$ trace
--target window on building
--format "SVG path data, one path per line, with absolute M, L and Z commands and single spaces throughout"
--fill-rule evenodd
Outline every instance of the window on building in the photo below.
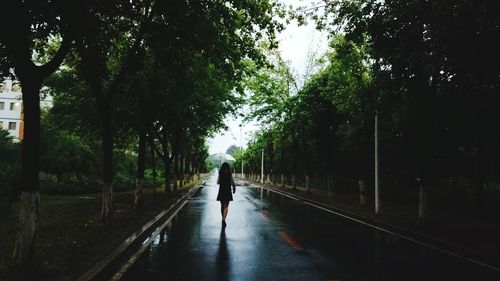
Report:
M 18 102 L 12 102 L 14 103 L 10 103 L 10 107 L 9 107 L 11 111 L 18 110 L 20 106 L 20 103 Z
M 0 102 L 0 110 L 4 110 L 5 103 L 4 102 Z
M 16 122 L 9 122 L 9 130 L 16 130 Z

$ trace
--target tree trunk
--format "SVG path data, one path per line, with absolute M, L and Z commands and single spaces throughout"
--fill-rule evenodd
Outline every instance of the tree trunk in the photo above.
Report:
M 151 147 L 151 159 L 152 173 L 153 183 L 152 181 L 153 191 L 153 195 L 156 195 L 156 178 L 157 174 L 156 167 L 156 159 L 154 147 L 154 141 L 151 141 L 150 145 Z
M 102 134 L 103 163 L 103 190 L 102 199 L 101 220 L 104 222 L 108 222 L 112 215 L 113 184 L 113 137 L 110 116 L 109 102 L 104 105 L 100 107 L 104 110 L 101 110 Z
M 428 214 L 427 201 L 427 192 L 425 184 L 420 180 L 418 184 L 419 192 L 418 214 L 418 220 L 420 224 L 424 225 L 427 221 Z
M 177 184 L 179 169 L 179 156 L 176 152 L 174 158 L 174 163 L 173 180 L 173 190 L 176 191 L 178 186 Z
M 186 184 L 188 184 L 190 183 L 192 179 L 191 164 L 190 156 L 186 156 L 185 159 L 185 168 L 186 180 Z
M 170 178 L 170 174 L 167 167 L 166 169 L 165 167 L 164 172 L 165 175 L 164 180 L 164 189 L 166 194 L 170 194 L 172 192 Z
M 414 151 L 416 153 L 418 192 L 418 220 L 420 224 L 425 224 L 429 221 L 428 202 L 429 197 L 428 190 L 434 181 L 435 147 L 433 130 L 437 111 L 434 96 L 437 90 L 436 88 L 439 75 L 434 75 L 430 76 L 426 71 L 426 61 L 424 32 L 425 30 L 423 23 L 419 23 L 416 27 L 416 31 L 412 34 L 414 41 L 414 49 L 416 52 L 416 63 L 414 77 L 409 83 L 414 85 L 410 89 L 411 96 L 413 96 L 412 106 L 415 110 L 413 118 L 416 123 L 414 126 L 414 138 L 415 146 Z M 428 82 L 431 77 L 432 84 L 429 86 Z
M 268 174 L 273 175 L 274 175 L 275 171 L 274 162 L 274 147 L 272 141 L 271 141 L 268 146 L 268 151 L 269 163 L 267 171 L 268 169 Z
M 201 161 L 197 161 L 196 168 L 197 179 L 200 180 L 201 178 L 200 174 L 201 164 L 200 165 Z
M 309 154 L 307 143 L 304 141 L 302 144 L 302 149 L 304 153 L 304 173 L 305 177 L 307 178 L 310 173 L 309 168 L 309 157 L 308 152 Z
M 329 199 L 331 199 L 335 196 L 334 195 L 332 188 L 333 181 L 329 175 L 327 178 L 327 187 Z
M 366 195 L 366 190 L 365 185 L 363 180 L 359 179 L 358 182 L 359 189 L 360 195 L 360 205 L 362 206 L 366 205 L 366 200 L 367 202 Z
M 165 176 L 164 180 L 165 188 L 165 192 L 169 195 L 172 191 L 170 184 L 170 169 L 171 161 L 168 155 L 166 153 L 163 158 L 164 166 L 164 172 Z
M 34 249 L 38 225 L 40 196 L 39 195 L 39 174 L 40 134 L 40 107 L 39 94 L 41 83 L 34 81 L 27 81 L 22 79 L 23 90 L 22 94 L 24 111 L 24 136 L 22 144 L 21 161 L 22 166 L 20 188 L 21 193 L 19 203 L 18 201 L 17 228 L 13 256 L 14 265 L 18 268 L 22 268 L 32 265 L 34 256 Z
M 134 207 L 138 209 L 142 207 L 143 205 L 143 196 L 144 182 L 144 178 L 137 178 L 136 181 L 134 196 Z
M 13 259 L 15 267 L 21 269 L 32 266 L 34 255 L 34 249 L 36 236 L 38 227 L 39 209 L 40 196 L 38 191 L 22 191 L 17 208 L 17 226 L 16 239 L 14 245 Z
M 296 177 L 298 170 L 298 158 L 299 148 L 297 138 L 294 132 L 293 143 L 293 163 L 292 182 L 292 187 L 295 191 L 296 187 Z
M 191 181 L 194 181 L 194 177 L 196 173 L 195 162 L 194 156 L 193 154 L 191 161 Z
M 179 155 L 179 186 L 181 189 L 184 185 L 185 176 L 184 175 L 184 170 L 185 166 L 184 159 L 184 155 L 180 154 L 182 155 Z
M 143 129 L 139 129 L 139 145 L 138 150 L 137 167 L 136 184 L 135 188 L 134 205 L 137 209 L 138 208 L 142 207 L 143 203 L 143 197 L 144 179 L 146 155 L 146 133 Z
M 52 59 L 43 65 L 36 65 L 31 61 L 32 51 L 30 44 L 32 40 L 28 38 L 16 28 L 9 28 L 3 37 L 8 38 L 4 45 L 22 85 L 23 113 L 24 123 L 21 153 L 21 177 L 19 183 L 20 196 L 17 206 L 17 228 L 14 242 L 13 265 L 22 271 L 33 265 L 35 242 L 38 225 L 40 196 L 39 195 L 39 172 L 40 150 L 40 91 L 43 81 L 58 69 L 72 45 L 72 41 L 66 34 L 62 34 L 63 41 Z
M 284 147 L 281 147 L 280 152 L 280 171 L 282 176 L 282 178 L 285 173 L 286 173 L 285 168 L 284 150 Z M 283 179 L 282 182 L 283 184 Z
M 103 184 L 102 201 L 101 216 L 101 220 L 106 223 L 110 221 L 112 214 L 112 210 L 113 190 L 113 183 L 111 182 L 104 182 Z

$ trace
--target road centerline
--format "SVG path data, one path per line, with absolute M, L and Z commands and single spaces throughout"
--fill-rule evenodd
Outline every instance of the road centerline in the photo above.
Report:
M 290 235 L 284 231 L 278 231 L 278 234 L 293 248 L 297 251 L 299 251 L 303 249 L 299 243 Z

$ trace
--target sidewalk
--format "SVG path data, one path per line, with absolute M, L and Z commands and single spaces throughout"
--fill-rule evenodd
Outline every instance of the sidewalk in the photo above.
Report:
M 359 192 L 329 192 L 324 189 L 311 188 L 309 193 L 304 186 L 294 189 L 288 185 L 283 188 L 281 184 L 263 183 L 246 179 L 244 181 L 279 191 L 322 204 L 340 212 L 360 218 L 365 221 L 385 225 L 391 228 L 432 241 L 465 254 L 471 255 L 494 266 L 500 267 L 500 223 L 472 216 L 458 216 L 450 210 L 432 210 L 432 222 L 424 226 L 419 225 L 417 219 L 417 201 L 413 205 L 399 202 L 382 201 L 382 214 L 375 216 L 373 199 L 368 197 L 366 206 L 360 206 Z

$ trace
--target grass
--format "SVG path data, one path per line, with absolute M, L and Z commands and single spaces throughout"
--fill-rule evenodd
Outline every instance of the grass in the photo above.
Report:
M 0 276 L 5 280 L 73 280 L 90 268 L 134 232 L 160 212 L 173 204 L 188 188 L 200 182 L 196 181 L 183 189 L 178 194 L 168 195 L 158 188 L 155 196 L 150 188 L 144 190 L 144 206 L 138 210 L 133 208 L 133 191 L 115 193 L 113 200 L 114 213 L 110 223 L 106 224 L 101 223 L 99 218 L 101 199 L 100 194 L 69 196 L 41 195 L 40 219 L 35 251 L 35 264 L 31 271 L 20 274 L 9 271 L 9 263 L 13 248 L 14 218 L 12 214 L 0 218 Z

